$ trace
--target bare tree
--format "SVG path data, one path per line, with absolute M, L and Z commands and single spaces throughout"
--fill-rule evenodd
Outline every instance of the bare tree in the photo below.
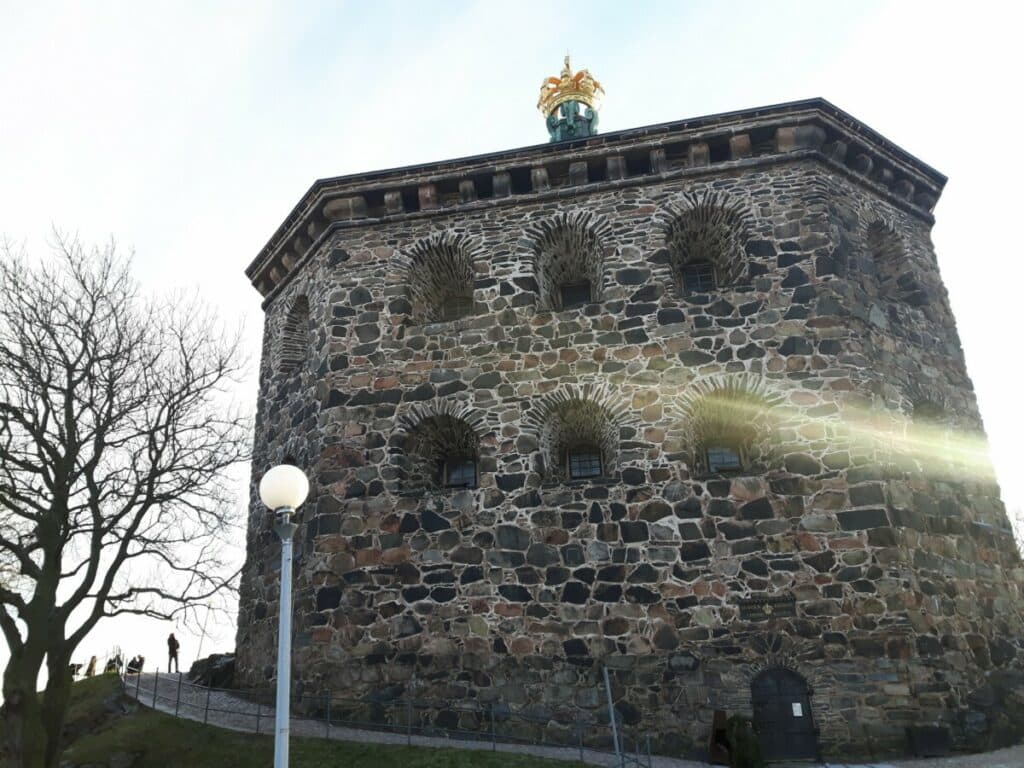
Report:
M 112 245 L 87 251 L 76 241 L 56 235 L 52 259 L 32 263 L 8 244 L 0 244 L 0 628 L 12 654 L 3 674 L 1 765 L 26 766 L 40 759 L 26 734 L 42 729 L 46 768 L 58 766 L 61 730 L 71 687 L 69 664 L 76 648 L 100 619 L 128 612 L 169 619 L 228 589 L 232 579 L 220 545 L 239 520 L 230 490 L 229 468 L 248 458 L 249 420 L 231 401 L 230 390 L 239 373 L 238 337 L 221 333 L 214 314 L 194 301 L 152 300 L 142 296 L 125 260 Z M 48 678 L 40 704 L 34 685 L 45 662 Z

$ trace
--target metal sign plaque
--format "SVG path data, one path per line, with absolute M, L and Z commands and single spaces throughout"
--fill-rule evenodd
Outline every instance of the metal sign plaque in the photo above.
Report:
M 765 621 L 775 618 L 790 618 L 796 615 L 794 595 L 779 595 L 777 596 L 765 596 L 739 600 L 740 616 L 741 620 L 750 621 Z

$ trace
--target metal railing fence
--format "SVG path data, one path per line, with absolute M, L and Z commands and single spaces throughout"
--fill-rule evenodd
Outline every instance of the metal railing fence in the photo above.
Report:
M 608 705 L 585 715 L 578 709 L 571 717 L 566 710 L 554 710 L 539 706 L 515 706 L 505 701 L 451 700 L 412 696 L 377 699 L 343 697 L 324 691 L 311 695 L 298 695 L 292 697 L 291 728 L 293 735 L 326 738 L 344 737 L 342 730 L 391 734 L 386 743 L 413 745 L 415 737 L 434 737 L 451 741 L 474 742 L 497 751 L 498 745 L 525 745 L 573 750 L 581 763 L 594 755 L 615 756 L 611 764 L 619 768 L 652 768 L 650 736 L 625 726 L 606 691 L 601 692 Z M 126 692 L 144 705 L 183 718 L 237 730 L 272 735 L 274 731 L 274 691 L 214 688 L 188 682 L 182 674 L 126 673 L 121 677 Z

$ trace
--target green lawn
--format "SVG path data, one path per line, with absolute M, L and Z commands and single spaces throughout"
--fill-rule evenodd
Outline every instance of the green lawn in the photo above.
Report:
M 94 732 L 77 737 L 63 757 L 73 765 L 96 764 L 105 765 L 111 756 L 124 753 L 136 756 L 131 768 L 248 768 L 273 765 L 273 737 L 236 733 L 144 709 L 99 725 L 96 718 L 104 711 L 103 702 L 116 691 L 116 678 L 105 676 L 76 683 L 69 716 L 70 731 L 81 731 L 86 724 L 97 724 Z M 379 768 L 570 768 L 579 764 L 485 751 L 368 745 L 318 739 L 292 738 L 290 765 L 294 768 L 333 766 Z

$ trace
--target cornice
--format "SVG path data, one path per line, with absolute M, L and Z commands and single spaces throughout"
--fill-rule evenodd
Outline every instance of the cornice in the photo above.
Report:
M 268 303 L 329 234 L 340 228 L 473 211 L 489 207 L 592 194 L 611 189 L 707 175 L 812 157 L 928 223 L 947 178 L 823 99 L 814 99 L 620 131 L 573 142 L 543 144 L 471 157 L 319 180 L 313 184 L 245 272 Z

